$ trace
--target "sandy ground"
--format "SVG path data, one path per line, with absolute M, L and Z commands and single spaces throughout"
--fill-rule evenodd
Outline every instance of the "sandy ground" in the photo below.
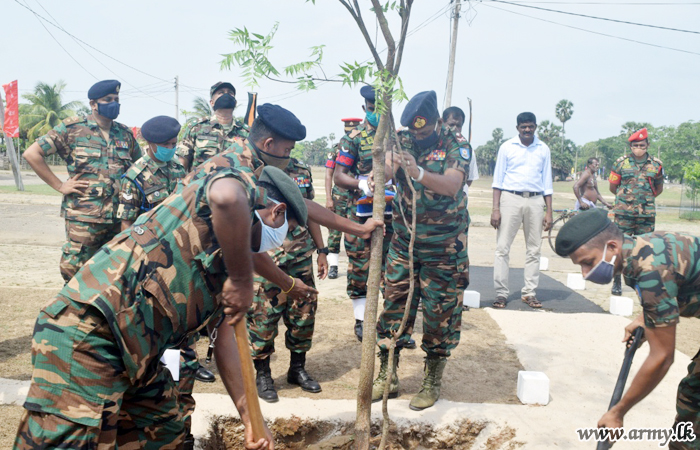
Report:
M 391 415 L 404 420 L 423 420 L 445 425 L 459 417 L 482 418 L 491 422 L 495 430 L 508 424 L 516 429 L 516 440 L 526 442 L 525 448 L 579 448 L 572 430 L 578 427 L 593 425 L 607 405 L 622 357 L 621 330 L 629 319 L 599 314 L 565 314 L 500 311 L 488 309 L 464 312 L 462 341 L 447 365 L 442 399 L 434 409 L 419 414 L 409 411 L 406 404 L 418 389 L 421 379 L 423 352 L 419 349 L 404 352 L 399 370 L 402 386 L 402 396 L 391 404 Z M 57 268 L 64 235 L 62 219 L 58 215 L 60 196 L 0 193 L 0 325 L 0 373 L 2 377 L 25 381 L 32 376 L 29 353 L 32 328 L 38 309 L 63 286 Z M 273 373 L 282 401 L 275 405 L 262 404 L 266 418 L 292 414 L 349 420 L 354 417 L 356 387 L 358 378 L 360 346 L 352 334 L 352 309 L 345 292 L 343 255 L 340 279 L 319 281 L 318 287 L 321 293 L 313 348 L 308 357 L 308 371 L 322 384 L 323 392 L 317 395 L 307 394 L 285 383 L 289 352 L 284 349 L 283 326 L 276 342 L 277 352 L 272 360 Z M 700 340 L 700 323 L 693 319 L 681 321 L 677 339 L 679 352 L 672 370 L 654 394 L 630 414 L 628 421 L 653 426 L 666 426 L 672 423 L 675 388 Z M 550 377 L 552 402 L 546 407 L 520 406 L 516 396 L 517 371 L 523 369 L 544 371 Z M 470 260 L 473 265 L 492 266 L 496 231 L 487 227 L 488 215 L 473 214 L 470 232 Z M 197 383 L 195 389 L 199 400 L 197 433 L 201 436 L 206 430 L 207 417 L 214 412 L 230 414 L 233 410 L 223 394 L 223 385 L 218 381 L 211 384 Z M 20 406 L 1 406 L 0 411 L 0 449 L 9 447 L 21 410 Z M 558 257 L 544 244 L 543 255 L 550 258 L 550 276 L 565 283 L 567 274 L 578 271 L 569 261 Z M 485 184 L 472 186 L 469 205 L 476 210 L 490 205 L 490 188 Z M 588 284 L 583 295 L 608 310 L 609 287 Z M 511 267 L 522 267 L 525 253 L 522 236 L 517 236 L 511 254 Z M 669 223 L 656 228 L 699 233 L 700 229 L 696 224 Z M 322 177 L 315 175 L 318 201 L 323 202 Z M 206 339 L 198 344 L 201 356 L 205 355 Z M 635 360 L 635 368 L 643 361 L 644 349 Z M 25 184 L 36 183 L 38 179 L 27 176 Z M 633 292 L 625 287 L 625 295 L 633 297 Z M 619 448 L 648 448 L 641 446 Z M 415 337 L 420 343 L 420 332 Z

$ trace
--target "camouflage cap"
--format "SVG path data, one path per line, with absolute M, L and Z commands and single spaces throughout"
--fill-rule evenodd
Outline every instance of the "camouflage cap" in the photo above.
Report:
M 592 209 L 580 213 L 568 220 L 560 230 L 556 238 L 555 245 L 555 251 L 559 256 L 566 257 L 568 256 L 601 232 L 611 223 L 607 216 L 607 212 L 603 209 Z
M 210 88 L 210 97 L 212 97 L 216 91 L 224 87 L 226 87 L 230 88 L 233 92 L 234 97 L 236 96 L 236 92 L 235 87 L 229 82 L 225 82 L 221 81 L 216 83 Z
M 283 171 L 273 166 L 265 166 L 258 180 L 258 183 L 266 183 L 275 186 L 280 193 L 284 198 L 284 202 L 292 211 L 297 220 L 301 226 L 307 225 L 308 211 L 305 202 L 298 185 Z

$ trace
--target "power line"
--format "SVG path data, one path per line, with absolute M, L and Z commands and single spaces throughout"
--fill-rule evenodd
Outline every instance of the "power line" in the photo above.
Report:
M 687 30 L 640 23 L 626 21 L 614 19 L 600 17 L 582 14 L 563 11 L 546 8 L 501 0 L 491 0 L 489 1 L 500 3 L 527 8 L 568 15 L 592 19 L 625 24 L 665 30 L 694 34 L 700 34 L 700 32 L 691 30 Z
M 636 6 L 684 6 L 688 5 L 691 6 L 700 5 L 700 2 L 624 2 L 602 1 L 590 1 L 586 2 L 582 1 L 571 2 L 559 1 L 524 1 L 515 1 L 512 3 L 535 4 L 551 4 L 574 5 L 600 5 L 623 6 L 627 5 Z
M 553 21 L 536 17 L 529 15 L 497 7 L 486 3 L 482 3 L 484 6 L 502 11 L 521 16 L 569 28 L 589 33 L 603 36 L 626 41 L 648 46 L 680 52 L 700 56 L 700 53 L 690 51 L 676 48 L 659 45 L 627 38 L 594 31 Z

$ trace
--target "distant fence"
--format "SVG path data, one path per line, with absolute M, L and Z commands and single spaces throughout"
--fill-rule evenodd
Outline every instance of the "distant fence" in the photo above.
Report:
M 51 166 L 65 166 L 65 162 L 56 154 L 52 154 L 46 158 L 47 164 Z M 6 153 L 0 153 L 0 170 L 11 170 L 9 158 Z M 20 157 L 20 165 L 22 170 L 30 170 L 30 167 L 24 158 Z

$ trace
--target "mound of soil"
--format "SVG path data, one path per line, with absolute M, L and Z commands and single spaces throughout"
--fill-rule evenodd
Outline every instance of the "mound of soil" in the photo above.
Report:
M 280 417 L 268 425 L 274 436 L 276 449 L 285 450 L 350 450 L 354 449 L 353 424 L 302 419 L 294 416 L 288 419 Z M 418 423 L 401 426 L 392 424 L 389 431 L 386 450 L 411 450 L 444 449 L 465 450 L 470 449 L 479 435 L 486 426 L 487 422 L 466 419 L 447 427 L 437 428 L 430 424 Z M 203 450 L 244 450 L 244 428 L 239 419 L 228 417 L 217 417 L 213 419 L 209 435 L 200 443 Z M 505 428 L 495 435 L 489 436 L 485 449 L 501 449 L 504 443 L 508 443 L 507 448 L 518 449 L 522 444 L 511 441 L 515 434 L 513 429 Z M 372 423 L 370 449 L 377 449 L 381 439 L 381 426 L 377 423 Z

